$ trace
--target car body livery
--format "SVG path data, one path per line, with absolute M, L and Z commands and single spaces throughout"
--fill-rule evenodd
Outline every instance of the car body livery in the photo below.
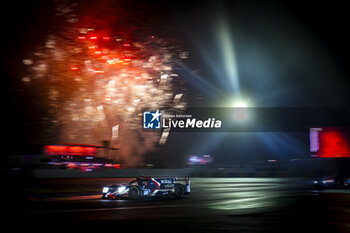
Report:
M 179 179 L 176 177 L 139 177 L 132 181 L 127 184 L 119 184 L 104 186 L 102 192 L 102 198 L 107 199 L 113 199 L 128 198 L 133 200 L 142 198 L 147 197 L 153 197 L 172 196 L 176 198 L 181 198 L 185 195 L 190 194 L 190 180 L 188 176 L 183 179 Z

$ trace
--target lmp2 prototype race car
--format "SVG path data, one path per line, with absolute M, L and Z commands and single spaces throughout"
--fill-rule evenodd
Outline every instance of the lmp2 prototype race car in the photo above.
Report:
M 350 188 L 350 172 L 340 172 L 335 175 L 331 176 L 327 176 L 320 178 L 314 180 L 313 183 L 315 189 L 320 189 L 318 190 L 327 189 L 346 189 Z
M 147 177 L 139 177 L 132 181 L 127 184 L 119 184 L 104 186 L 102 192 L 102 199 L 118 199 L 127 198 L 133 200 L 139 199 L 147 197 L 168 197 L 181 198 L 185 195 L 189 195 L 191 191 L 190 186 L 190 180 L 188 176 L 183 179 L 179 179 L 176 177 L 153 177 L 155 178 Z

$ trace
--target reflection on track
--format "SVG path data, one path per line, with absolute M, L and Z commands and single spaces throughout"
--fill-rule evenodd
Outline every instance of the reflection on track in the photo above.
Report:
M 139 209 L 146 209 L 153 210 L 159 208 L 174 209 L 168 213 L 163 213 L 166 215 L 171 215 L 171 213 L 177 213 L 175 209 L 180 209 L 187 208 L 183 215 L 200 216 L 220 211 L 226 214 L 258 213 L 284 207 L 287 199 L 306 192 L 300 180 L 294 179 L 272 178 L 191 178 L 191 194 L 183 199 L 179 200 L 167 199 L 149 199 L 136 201 L 126 200 L 102 200 L 100 195 L 81 195 L 46 198 L 45 201 L 51 203 L 49 210 L 43 207 L 42 211 L 35 210 L 39 213 L 71 213 L 101 211 L 136 211 Z M 95 185 L 90 180 L 89 185 Z M 123 182 L 119 178 L 117 182 Z M 101 185 L 101 179 L 98 184 Z
M 18 219 L 34 226 L 40 225 L 43 221 L 53 225 L 66 227 L 65 223 L 84 223 L 76 226 L 89 228 L 90 225 L 123 228 L 128 230 L 130 226 L 141 231 L 147 225 L 157 225 L 158 228 L 169 232 L 169 226 L 177 232 L 282 232 L 295 232 L 301 229 L 311 232 L 334 232 L 334 229 L 350 230 L 350 215 L 348 210 L 350 205 L 350 199 L 348 194 L 338 193 L 318 192 L 318 195 L 312 195 L 309 183 L 301 179 L 273 178 L 191 178 L 191 195 L 179 200 L 170 199 L 124 200 L 109 200 L 101 199 L 99 195 L 76 194 L 81 190 L 92 190 L 114 182 L 125 182 L 124 179 L 120 179 L 57 180 L 55 184 L 60 184 L 66 190 L 76 191 L 73 196 L 43 198 L 39 197 L 12 202 L 15 216 L 11 215 L 11 219 Z M 132 224 L 136 221 L 141 224 Z M 60 192 L 59 187 L 55 191 Z M 73 185 L 77 185 L 74 190 Z
M 305 192 L 304 182 L 296 179 L 270 178 L 208 178 L 204 179 L 200 178 L 201 179 L 193 179 L 193 187 L 194 199 L 200 200 L 206 202 L 205 206 L 212 209 L 229 211 L 231 215 L 236 211 L 256 212 L 273 208 L 282 207 L 281 202 L 283 203 L 282 199 L 301 194 Z

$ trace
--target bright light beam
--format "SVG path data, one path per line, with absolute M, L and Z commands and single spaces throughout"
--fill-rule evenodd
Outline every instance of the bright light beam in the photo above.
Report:
M 221 52 L 222 56 L 223 54 L 225 73 L 226 71 L 226 77 L 230 83 L 231 87 L 232 85 L 232 90 L 235 97 L 240 97 L 240 88 L 238 72 L 236 61 L 234 48 L 233 44 L 233 40 L 230 34 L 230 31 L 225 19 L 221 18 L 218 23 L 218 28 L 219 44 Z
M 248 112 L 247 110 L 248 106 L 248 102 L 245 101 L 241 99 L 239 100 L 235 100 L 234 104 L 233 105 L 234 108 L 233 113 L 233 118 L 238 121 L 247 120 L 248 118 Z

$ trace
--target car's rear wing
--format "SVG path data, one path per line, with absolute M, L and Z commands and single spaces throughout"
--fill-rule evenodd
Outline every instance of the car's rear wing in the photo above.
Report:
M 153 177 L 153 179 L 158 180 L 166 180 L 181 181 L 186 181 L 184 182 L 188 183 L 190 182 L 190 178 L 187 176 L 182 179 L 177 178 L 179 177 Z M 145 176 L 139 178 L 144 178 L 149 179 L 152 177 L 143 177 Z
M 176 178 L 177 181 L 184 181 L 186 185 L 190 185 L 190 178 L 187 176 L 182 179 L 180 179 Z
M 184 181 L 186 185 L 187 184 L 190 184 L 190 178 L 187 176 L 182 179 L 177 178 L 179 177 L 155 177 L 152 179 L 159 180 L 164 180 L 179 181 Z

